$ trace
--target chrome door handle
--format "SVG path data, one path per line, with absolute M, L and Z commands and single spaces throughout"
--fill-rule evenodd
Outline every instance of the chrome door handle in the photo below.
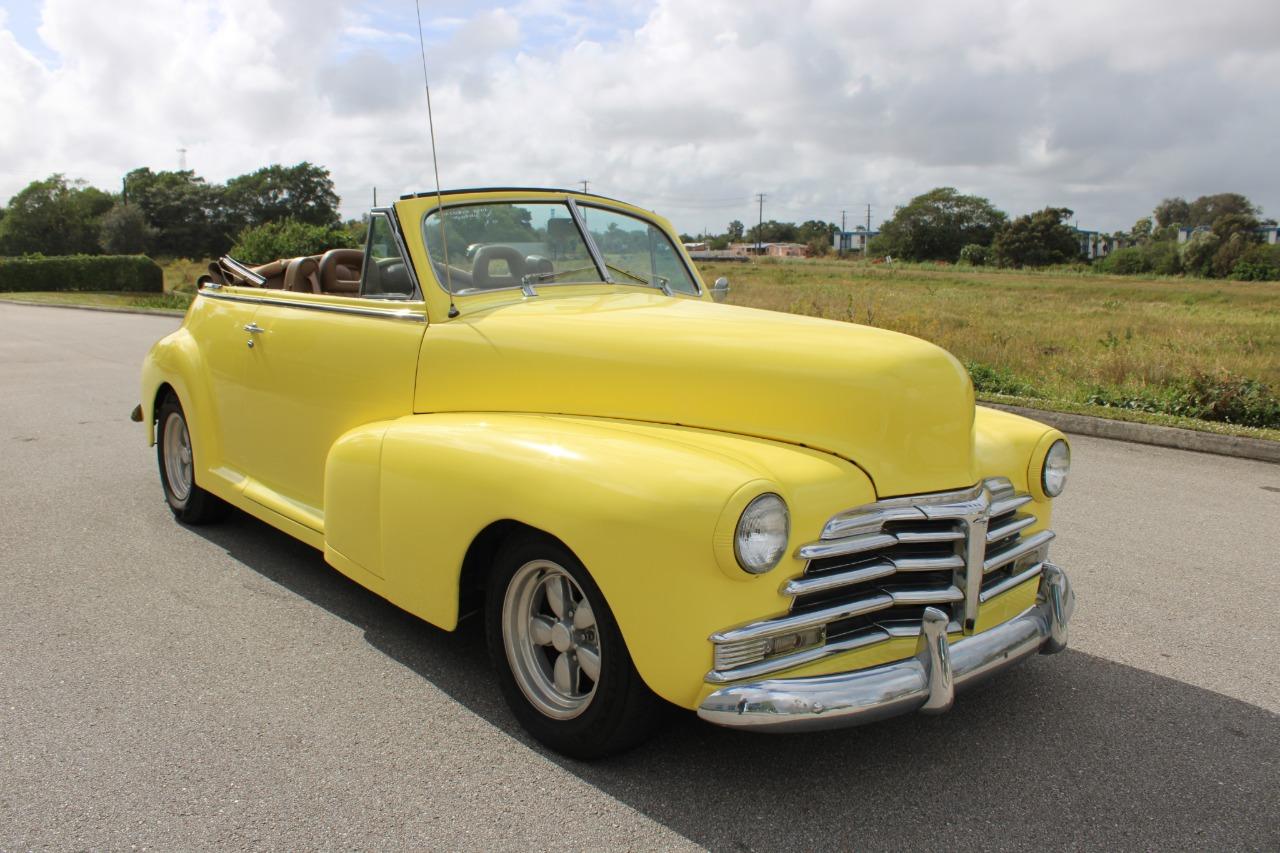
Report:
M 252 322 L 244 326 L 244 331 L 251 333 L 260 333 L 266 330 L 259 326 L 254 322 Z

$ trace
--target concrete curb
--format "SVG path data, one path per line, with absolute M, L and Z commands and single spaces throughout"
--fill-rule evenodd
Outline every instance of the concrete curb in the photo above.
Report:
M 53 308 L 95 311 L 110 313 L 179 317 L 185 316 L 186 311 L 175 309 L 150 309 L 104 306 L 82 305 L 29 301 L 0 298 L 0 305 L 9 304 L 30 307 Z
M 1047 411 L 990 402 L 978 401 L 980 405 L 1028 417 L 1047 424 L 1067 433 L 1097 437 L 1269 462 L 1280 464 L 1280 443 L 1267 440 L 1202 432 L 1186 429 L 1114 420 L 1084 415 Z

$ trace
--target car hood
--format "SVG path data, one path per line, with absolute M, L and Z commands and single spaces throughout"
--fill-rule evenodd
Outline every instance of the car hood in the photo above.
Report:
M 880 497 L 964 487 L 973 483 L 973 390 L 965 369 L 943 349 L 906 335 L 852 324 L 640 292 L 590 296 L 541 297 L 477 311 L 427 329 L 422 348 L 415 400 L 416 412 L 509 411 L 583 415 L 684 425 L 761 437 L 823 450 L 853 462 L 871 476 Z

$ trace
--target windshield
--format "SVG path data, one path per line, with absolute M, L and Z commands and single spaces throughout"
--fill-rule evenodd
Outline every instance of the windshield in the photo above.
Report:
M 570 206 L 563 202 L 498 202 L 449 207 L 429 213 L 423 224 L 424 239 L 438 280 L 456 294 L 463 295 L 484 291 L 556 283 L 598 283 L 606 280 L 576 224 Z M 608 279 L 618 284 L 651 287 L 697 296 L 699 288 L 672 241 L 661 228 L 638 217 L 602 207 L 581 204 L 578 209 L 603 260 Z
M 439 212 L 433 211 L 424 222 L 424 238 L 437 276 L 443 284 L 446 280 L 445 256 L 447 251 L 449 281 L 454 294 L 464 294 L 545 282 L 599 282 L 604 281 L 565 203 L 490 203 L 446 208 L 443 215 L 445 237 L 442 241 Z

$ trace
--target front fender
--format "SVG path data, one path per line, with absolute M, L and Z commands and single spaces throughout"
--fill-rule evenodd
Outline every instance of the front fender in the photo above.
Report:
M 442 414 L 413 416 L 369 426 L 366 438 L 350 432 L 343 440 L 353 453 L 370 460 L 373 435 L 378 434 L 380 478 L 377 499 L 360 521 L 326 510 L 326 529 L 339 538 L 363 524 L 379 525 L 378 566 L 368 568 L 385 579 L 386 596 L 398 605 L 448 630 L 458 623 L 460 569 L 471 541 L 494 521 L 513 519 L 559 538 L 585 563 L 613 610 L 639 673 L 656 693 L 687 708 L 695 705 L 712 662 L 709 635 L 729 625 L 785 611 L 788 604 L 779 587 L 804 569 L 794 555 L 798 544 L 816 538 L 832 507 L 851 506 L 874 500 L 873 487 L 862 472 L 843 460 L 808 449 L 762 440 L 678 427 L 588 418 L 511 414 Z M 742 487 L 752 482 L 782 495 L 792 509 L 792 540 L 782 564 L 762 577 L 725 572 L 716 559 L 716 531 L 726 513 L 739 508 Z M 350 464 L 350 471 L 369 470 L 369 465 Z
M 1037 517 L 1037 523 L 1028 530 L 1029 534 L 1047 528 L 1051 525 L 1052 501 L 1046 497 L 1038 486 L 1039 466 L 1052 441 L 1065 438 L 1061 432 L 1037 421 L 1007 412 L 978 406 L 975 412 L 974 435 L 974 457 L 979 479 L 998 476 L 1008 477 L 1017 490 L 1031 494 L 1034 501 L 1025 508 Z

